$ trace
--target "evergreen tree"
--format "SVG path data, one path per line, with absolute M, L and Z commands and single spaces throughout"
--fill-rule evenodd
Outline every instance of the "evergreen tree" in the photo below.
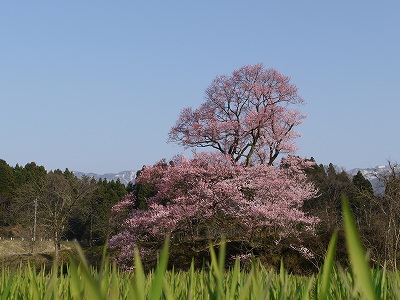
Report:
M 5 160 L 0 160 L 0 225 L 9 225 L 12 215 L 11 217 L 10 207 L 16 186 L 16 182 L 14 172 L 12 168 L 7 164 Z
M 308 177 L 315 185 L 318 189 L 319 193 L 317 197 L 306 202 L 304 208 L 311 214 L 317 216 L 320 220 L 317 228 L 316 237 L 312 240 L 310 248 L 314 250 L 318 257 L 323 257 L 325 253 L 332 235 L 334 231 L 342 226 L 341 203 L 341 199 L 343 194 L 347 195 L 352 206 L 354 206 L 354 187 L 349 177 L 346 172 L 340 171 L 331 163 L 327 166 L 321 165 L 315 165 L 307 170 Z M 343 236 L 339 235 L 337 255 L 340 262 L 345 263 L 344 259 L 346 254 Z
M 90 181 L 91 186 L 95 186 L 96 188 L 92 190 L 91 196 L 87 198 L 85 202 L 79 205 L 69 220 L 69 229 L 66 236 L 70 239 L 74 238 L 81 241 L 85 241 L 89 246 L 105 244 L 111 232 L 110 219 L 111 208 L 125 196 L 127 192 L 125 187 L 119 179 L 108 182 L 106 179 L 100 179 L 96 182 L 93 178 Z M 70 171 L 69 176 L 73 175 Z M 68 173 L 67 169 L 65 173 Z
M 133 182 L 128 182 L 127 187 L 126 185 L 126 190 L 127 194 L 132 193 L 134 190 L 134 186 L 135 186 Z
M 46 176 L 47 172 L 45 168 L 43 166 L 39 166 L 34 162 L 32 162 L 25 165 L 25 167 L 27 176 L 26 178 L 27 182 L 36 182 L 41 179 L 42 179 Z
M 135 182 L 135 183 L 132 187 L 132 193 L 134 196 L 133 198 L 135 203 L 133 207 L 140 209 L 145 209 L 147 208 L 146 199 L 147 199 L 154 196 L 155 194 L 154 186 L 150 183 L 141 183 Z M 136 176 L 136 178 L 139 178 L 142 172 L 145 168 L 143 165 L 142 170 L 137 171 Z
M 356 175 L 354 175 L 352 181 L 355 186 L 356 187 L 357 187 L 360 192 L 365 192 L 369 194 L 373 194 L 373 188 L 371 182 L 364 177 L 361 171 L 358 171 Z
M 21 187 L 23 185 L 27 183 L 34 183 L 40 181 L 38 180 L 43 180 L 47 173 L 46 169 L 42 166 L 37 166 L 36 163 L 32 162 L 27 164 L 26 163 L 25 167 L 22 167 L 17 164 L 15 168 L 14 167 L 14 171 L 17 187 Z
M 11 199 L 13 196 L 13 191 L 15 190 L 16 184 L 15 176 L 12 167 L 9 166 L 5 160 L 0 160 L 0 198 L 7 199 Z

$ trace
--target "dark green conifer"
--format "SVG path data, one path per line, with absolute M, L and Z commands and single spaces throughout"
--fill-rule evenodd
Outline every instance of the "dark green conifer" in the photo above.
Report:
M 371 182 L 364 177 L 361 171 L 358 171 L 356 175 L 354 175 L 352 181 L 355 186 L 356 187 L 362 192 L 366 192 L 370 194 L 373 194 L 373 188 Z

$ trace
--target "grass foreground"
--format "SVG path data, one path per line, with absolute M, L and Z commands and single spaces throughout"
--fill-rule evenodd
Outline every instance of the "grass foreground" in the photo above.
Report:
M 323 265 L 318 274 L 309 277 L 287 274 L 282 261 L 279 272 L 267 270 L 257 260 L 253 260 L 251 269 L 241 269 L 239 260 L 227 271 L 225 267 L 225 247 L 223 243 L 218 254 L 210 247 L 211 258 L 210 267 L 196 270 L 193 263 L 188 271 L 167 270 L 168 254 L 168 241 L 166 241 L 155 270 L 145 274 L 138 252 L 134 252 L 135 266 L 134 271 L 122 271 L 108 259 L 105 250 L 99 270 L 89 266 L 81 248 L 77 245 L 78 260 L 71 258 L 68 265 L 59 267 L 55 264 L 49 269 L 45 267 L 38 269 L 29 263 L 25 265 L 21 263 L 18 267 L 3 267 L 0 276 L 0 299 L 323 299 L 400 299 L 400 272 L 388 272 L 386 268 L 371 269 L 367 261 L 347 200 L 343 199 L 342 207 L 346 240 L 351 268 L 346 271 L 336 265 L 334 260 L 337 237 L 337 232 L 332 236 Z

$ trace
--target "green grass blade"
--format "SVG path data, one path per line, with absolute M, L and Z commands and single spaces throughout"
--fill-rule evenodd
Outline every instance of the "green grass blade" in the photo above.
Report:
M 284 268 L 284 264 L 283 259 L 281 259 L 280 268 L 280 272 L 279 276 L 280 280 L 280 287 L 278 295 L 278 299 L 286 299 L 287 285 L 288 281 L 287 278 L 287 274 Z
M 237 258 L 236 258 L 232 274 L 232 278 L 231 283 L 230 290 L 229 294 L 231 298 L 234 298 L 237 287 L 238 279 L 239 281 L 240 265 L 240 260 Z
M 101 295 L 107 295 L 107 293 L 109 286 L 110 268 L 109 259 L 105 259 L 104 256 L 102 260 L 100 272 L 98 280 Z
M 134 283 L 135 283 L 132 289 L 134 297 L 131 298 L 138 299 L 145 299 L 145 291 L 146 279 L 145 275 L 139 252 L 139 251 L 135 246 L 134 253 L 134 257 L 135 273 L 134 277 L 135 279 Z
M 244 300 L 249 298 L 249 293 L 251 286 L 251 284 L 253 276 L 254 269 L 252 268 L 245 281 L 240 291 L 238 300 Z
M 218 262 L 218 266 L 221 274 L 222 273 L 224 272 L 225 263 L 226 253 L 226 242 L 224 238 L 221 241 L 220 250 L 219 248 Z
M 29 278 L 30 284 L 29 282 L 30 296 L 34 299 L 40 299 L 41 297 L 38 287 L 38 285 L 36 277 L 36 273 L 37 272 L 33 273 L 33 269 L 28 260 L 27 270 L 28 269 Z
M 80 278 L 79 279 L 78 269 L 72 257 L 70 257 L 69 273 L 70 283 L 70 293 L 73 299 L 79 299 L 83 298 L 83 289 Z
M 56 291 L 57 292 L 56 286 L 58 282 L 58 275 L 57 277 L 58 267 L 56 259 L 53 264 L 52 272 L 51 274 L 51 278 L 46 287 L 46 292 L 43 298 L 44 300 L 51 299 L 58 299 L 57 295 Z
M 359 291 L 364 299 L 371 299 L 369 300 L 377 299 L 375 292 L 373 283 L 371 275 L 371 271 L 370 267 L 367 262 L 365 252 L 362 246 L 355 222 L 346 197 L 342 197 L 342 209 L 344 221 L 344 226 L 349 257 L 351 262 L 355 279 L 356 287 Z
M 82 276 L 81 280 L 83 281 L 85 289 L 85 293 L 89 299 L 104 299 L 104 296 L 102 295 L 98 280 L 91 273 L 86 259 L 82 249 L 78 243 L 75 243 L 76 249 L 77 252 L 80 260 L 81 274 Z
M 223 294 L 224 296 L 223 289 L 223 271 L 221 271 L 221 263 L 219 263 L 214 249 L 211 245 L 210 247 L 211 265 L 213 273 L 216 286 L 215 291 L 214 289 L 213 295 L 214 299 L 222 299 Z M 224 249 L 220 249 L 220 251 L 226 251 Z M 221 244 L 221 248 L 224 247 Z M 221 252 L 219 256 L 221 257 Z M 212 290 L 211 285 L 210 288 Z
M 165 277 L 163 277 L 163 282 L 164 298 L 167 300 L 174 300 L 173 294 L 172 293 L 171 288 Z
M 114 263 L 112 267 L 111 278 L 111 280 L 109 288 L 109 293 L 107 298 L 111 300 L 118 299 L 120 299 L 120 288 L 119 290 L 120 282 L 120 278 L 117 273 L 117 267 L 115 263 Z M 102 294 L 105 295 L 107 294 Z
M 16 273 L 15 267 L 11 272 L 11 274 L 9 274 L 7 282 L 4 287 L 2 284 L 0 293 L 1 297 L 1 300 L 3 300 L 10 299 L 12 296 L 11 289 L 14 284 L 15 287 L 14 277 L 15 279 L 15 271 Z M 6 281 L 6 273 L 4 265 L 3 266 L 1 271 L 2 277 L 2 283 L 5 283 Z
M 154 279 L 152 283 L 151 288 L 149 292 L 149 299 L 160 299 L 162 292 L 164 278 L 166 269 L 167 269 L 168 257 L 169 242 L 169 238 L 167 238 L 164 245 L 161 255 L 160 260 L 158 263 Z
M 332 270 L 334 263 L 334 261 L 336 246 L 338 234 L 336 230 L 333 235 L 329 244 L 323 267 L 321 278 L 321 287 L 319 295 L 319 300 L 324 300 L 328 298 L 331 280 L 331 276 Z
M 385 263 L 383 268 L 380 285 L 380 293 L 377 295 L 382 299 L 386 299 L 386 294 L 388 289 L 387 284 L 387 270 L 386 263 Z
M 312 290 L 313 284 L 314 282 L 314 278 L 315 277 L 311 276 L 308 282 L 307 286 L 304 290 L 302 298 L 302 300 L 306 300 L 310 299 L 310 293 Z
M 195 289 L 194 291 L 195 285 L 195 274 L 194 259 L 192 259 L 190 270 L 189 280 L 188 293 L 187 298 L 188 300 L 192 300 L 195 295 Z
M 283 259 L 281 259 L 280 264 L 280 273 L 279 273 L 281 285 L 283 286 L 285 281 L 286 273 L 284 268 L 284 264 Z

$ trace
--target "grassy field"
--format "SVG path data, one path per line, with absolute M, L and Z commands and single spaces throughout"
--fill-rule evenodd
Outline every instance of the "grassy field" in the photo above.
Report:
M 361 245 L 354 221 L 345 199 L 343 205 L 344 225 L 351 269 L 345 270 L 336 265 L 334 260 L 337 237 L 336 232 L 332 237 L 325 259 L 324 265 L 316 275 L 307 277 L 288 274 L 285 270 L 283 261 L 278 272 L 266 269 L 254 259 L 250 269 L 242 270 L 238 259 L 234 266 L 227 270 L 224 265 L 225 257 L 225 247 L 223 243 L 218 254 L 210 247 L 211 261 L 209 267 L 196 270 L 193 264 L 189 271 L 181 271 L 167 270 L 168 254 L 168 240 L 162 250 L 156 269 L 145 274 L 138 252 L 134 252 L 135 268 L 131 271 L 122 271 L 104 255 L 99 269 L 95 269 L 89 266 L 81 248 L 76 244 L 76 258 L 71 258 L 68 264 L 60 267 L 55 264 L 49 269 L 37 268 L 29 263 L 15 267 L 3 267 L 0 276 L 0 299 L 323 299 L 400 299 L 400 272 L 388 272 L 386 268 L 371 269 L 366 260 L 365 252 Z

